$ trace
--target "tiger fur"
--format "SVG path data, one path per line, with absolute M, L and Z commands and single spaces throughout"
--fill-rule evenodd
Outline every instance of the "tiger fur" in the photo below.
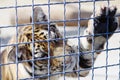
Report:
M 12 64 L 2 66 L 2 80 L 15 80 L 17 79 L 16 75 L 17 76 L 16 70 L 17 68 L 15 62 L 16 64 L 16 58 L 18 58 L 18 62 L 21 62 L 19 63 L 18 64 L 18 79 L 32 78 L 32 73 L 34 73 L 34 76 L 38 76 L 41 77 L 40 80 L 44 80 L 48 78 L 48 65 L 49 67 L 50 65 L 50 70 L 49 74 L 54 74 L 57 72 L 61 72 L 63 69 L 63 62 L 64 58 L 63 57 L 53 58 L 48 58 L 51 56 L 62 56 L 64 52 L 65 51 L 65 54 L 69 54 L 73 52 L 74 52 L 72 48 L 67 43 L 66 45 L 66 41 L 64 42 L 65 46 L 65 49 L 64 51 L 63 44 L 62 36 L 58 30 L 57 29 L 55 24 L 50 24 L 49 28 L 49 32 L 48 30 L 48 25 L 44 23 L 47 22 L 46 16 L 43 12 L 41 8 L 37 7 L 34 10 L 34 22 L 36 22 L 36 25 L 35 23 L 34 27 L 30 26 L 25 26 L 21 28 L 20 29 L 18 35 L 18 42 L 19 44 L 15 46 L 9 46 L 3 51 L 2 60 L 2 64 L 6 64 L 10 63 Z M 76 61 L 74 57 L 70 56 L 66 56 L 65 59 L 65 61 L 66 65 L 65 70 L 68 71 L 72 69 L 72 66 L 75 66 Z M 10 44 L 15 44 L 16 40 L 14 36 L 9 43 Z M 34 71 L 32 71 L 32 61 L 24 61 L 27 60 L 35 60 L 34 63 Z M 34 38 L 32 38 L 32 28 L 34 28 Z M 43 22 L 43 24 L 37 24 L 37 21 L 38 22 Z M 17 57 L 16 54 L 16 49 L 18 49 L 17 53 Z M 32 50 L 34 51 L 33 53 L 32 55 Z M 32 42 L 32 41 L 34 41 L 33 45 Z M 28 42 L 27 43 L 27 44 L 24 43 Z M 47 47 L 49 46 L 50 48 Z M 46 58 L 48 59 L 43 59 Z M 54 80 L 56 79 L 51 79 Z M 49 44 L 47 43 L 49 42 Z M 49 61 L 49 65 L 48 64 Z M 36 80 L 38 80 L 37 78 Z M 49 33 L 49 36 L 48 34 Z M 49 38 L 49 41 L 48 40 Z M 32 57 L 33 56 L 35 57 Z
M 96 35 L 99 34 L 106 33 L 107 31 L 111 33 L 112 34 L 108 34 L 108 39 L 112 36 L 113 32 L 117 29 L 118 25 L 118 21 L 116 17 L 115 16 L 117 9 L 116 7 L 110 8 L 112 7 L 102 7 L 97 11 L 95 15 L 95 19 L 91 19 L 88 23 L 88 27 L 83 29 L 81 36 L 88 36 L 86 37 L 80 38 L 80 47 L 72 45 L 70 45 L 69 40 L 64 42 L 62 39 L 63 38 L 58 29 L 57 29 L 55 24 L 50 24 L 48 30 L 48 25 L 46 24 L 34 24 L 34 35 L 32 33 L 32 26 L 24 26 L 24 27 L 20 29 L 20 33 L 18 35 L 18 43 L 20 43 L 16 46 L 8 46 L 3 52 L 2 59 L 2 63 L 7 65 L 2 66 L 2 80 L 15 80 L 17 79 L 17 75 L 16 70 L 17 69 L 16 64 L 15 64 L 17 60 L 16 58 L 18 58 L 18 62 L 21 61 L 18 64 L 18 79 L 24 79 L 29 78 L 27 79 L 32 79 L 32 76 L 35 76 L 35 80 L 47 80 L 49 76 L 48 73 L 53 74 L 51 75 L 50 76 L 51 80 L 58 80 L 58 78 L 63 75 L 62 74 L 63 70 L 69 73 L 65 73 L 66 76 L 74 77 L 78 76 L 78 75 L 83 77 L 87 76 L 90 70 L 89 70 L 92 66 L 97 57 L 99 53 L 101 52 L 96 50 L 102 50 L 104 45 L 107 40 L 107 34 L 100 35 Z M 47 19 L 41 8 L 35 8 L 34 11 L 34 22 L 47 22 Z M 16 42 L 16 38 L 12 38 L 10 42 L 8 43 L 13 44 Z M 79 53 L 79 57 L 72 55 L 75 53 Z M 64 51 L 67 56 L 63 57 L 55 57 L 64 55 Z M 109 25 L 108 26 L 108 30 L 106 29 L 107 23 L 107 22 L 111 24 Z M 32 62 L 28 61 L 26 63 L 26 60 L 36 60 Z M 95 50 L 94 54 L 90 51 Z M 33 64 L 34 71 L 32 71 L 32 66 Z M 94 47 L 92 48 L 93 43 L 94 43 Z M 26 45 L 25 42 L 29 42 Z M 49 45 L 50 49 L 47 49 Z M 13 63 L 11 64 L 6 64 L 8 63 Z M 49 67 L 51 69 L 48 71 Z M 48 45 L 48 41 L 50 42 Z M 78 73 L 77 71 L 79 71 L 79 75 Z M 32 34 L 34 37 L 33 39 Z M 94 35 L 94 37 L 91 36 Z M 80 57 L 79 58 L 79 59 L 76 58 Z M 88 52 L 90 53 L 85 53 Z

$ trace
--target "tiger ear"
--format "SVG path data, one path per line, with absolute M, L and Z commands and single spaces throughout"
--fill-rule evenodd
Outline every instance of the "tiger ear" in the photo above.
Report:
M 46 15 L 42 9 L 41 7 L 35 7 L 33 10 L 33 17 L 34 18 L 30 17 L 30 22 L 32 22 L 32 18 L 34 22 L 46 22 L 48 20 Z
M 24 59 L 25 59 L 26 55 L 29 51 L 25 46 L 18 46 L 18 47 L 17 49 L 14 45 L 14 48 L 13 46 L 9 52 L 8 57 L 8 59 L 9 61 L 16 62 L 16 58 L 18 58 L 19 61 L 20 59 L 20 61 Z

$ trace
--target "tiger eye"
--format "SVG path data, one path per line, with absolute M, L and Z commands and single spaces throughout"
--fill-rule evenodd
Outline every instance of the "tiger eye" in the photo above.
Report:
M 43 35 L 45 33 L 43 32 L 42 32 L 38 35 Z

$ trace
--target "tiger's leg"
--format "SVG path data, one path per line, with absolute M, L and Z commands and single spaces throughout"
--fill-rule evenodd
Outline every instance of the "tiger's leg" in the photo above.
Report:
M 85 70 L 86 71 L 81 71 L 80 74 L 80 76 L 87 76 L 90 70 L 86 70 L 86 69 L 90 69 L 93 66 L 94 62 L 96 59 L 98 55 L 104 47 L 105 42 L 112 36 L 114 31 L 117 29 L 118 25 L 118 20 L 115 16 L 117 9 L 116 7 L 101 7 L 95 14 L 95 15 L 94 19 L 90 20 L 89 19 L 88 26 L 84 32 L 84 35 L 88 35 L 88 36 L 81 39 L 82 50 L 81 50 L 82 52 L 79 58 L 79 65 L 81 70 Z M 96 52 L 91 52 L 94 50 Z M 87 50 L 88 52 L 88 53 L 86 52 Z M 93 15 L 92 16 L 93 18 Z

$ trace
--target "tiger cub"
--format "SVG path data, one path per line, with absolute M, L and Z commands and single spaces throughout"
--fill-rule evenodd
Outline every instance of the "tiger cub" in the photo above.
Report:
M 82 30 L 80 35 L 83 36 L 87 36 L 85 37 L 80 37 L 80 46 L 76 46 L 70 45 L 69 41 L 63 41 L 62 36 L 54 23 L 49 25 L 43 23 L 47 23 L 47 18 L 45 14 L 43 12 L 41 8 L 37 7 L 34 10 L 34 17 L 33 22 L 35 22 L 34 27 L 30 26 L 24 26 L 24 27 L 20 29 L 20 33 L 18 35 L 18 44 L 14 46 L 10 46 L 6 48 L 3 52 L 2 60 L 3 64 L 5 64 L 2 68 L 2 79 L 5 80 L 14 80 L 18 78 L 19 79 L 29 79 L 42 80 L 46 80 L 49 78 L 52 80 L 58 80 L 58 78 L 64 74 L 67 76 L 73 77 L 80 76 L 84 77 L 87 76 L 92 66 L 98 55 L 101 51 L 99 50 L 102 50 L 105 43 L 113 34 L 113 32 L 117 29 L 118 25 L 118 21 L 116 17 L 115 16 L 117 9 L 116 7 L 103 7 L 98 10 L 95 14 L 94 19 L 89 20 L 87 28 L 81 29 Z M 12 43 L 12 44 L 16 42 L 15 38 L 11 38 L 13 39 L 9 42 Z M 94 50 L 97 52 L 92 52 Z M 34 30 L 31 29 L 34 28 Z M 34 34 L 31 33 L 34 32 Z M 38 23 L 40 22 L 41 24 Z
M 33 80 L 33 78 L 36 80 L 45 80 L 50 77 L 50 78 L 54 77 L 52 80 L 56 80 L 55 77 L 55 74 L 59 73 L 56 77 L 57 79 L 61 74 L 63 73 L 60 74 L 61 71 L 62 73 L 64 67 L 65 72 L 66 71 L 72 71 L 76 63 L 76 57 L 69 55 L 74 52 L 74 51 L 71 46 L 70 47 L 67 43 L 67 39 L 66 41 L 63 41 L 61 33 L 60 33 L 55 24 L 52 23 L 48 25 L 47 17 L 46 16 L 43 11 L 40 7 L 36 7 L 33 11 L 34 11 L 34 20 L 33 18 L 34 25 L 24 26 L 20 28 L 18 34 L 17 38 L 15 38 L 15 36 L 10 40 L 9 44 L 11 44 L 14 46 L 9 46 L 3 51 L 2 56 L 2 64 L 4 64 L 1 69 L 2 69 L 2 80 L 11 80 L 24 79 Z M 64 53 L 66 56 L 63 57 Z

